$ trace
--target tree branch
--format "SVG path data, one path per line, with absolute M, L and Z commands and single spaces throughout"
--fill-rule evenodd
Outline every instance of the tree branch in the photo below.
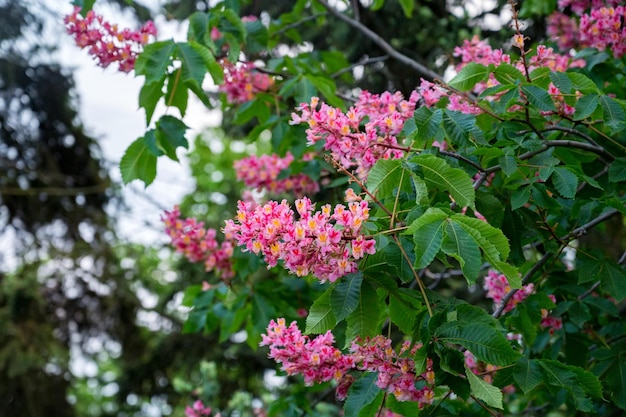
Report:
M 377 34 L 367 27 L 358 21 L 340 12 L 331 6 L 329 4 L 326 0 L 317 0 L 321 5 L 327 9 L 330 14 L 345 22 L 350 26 L 356 29 L 371 40 L 376 44 L 391 57 L 413 69 L 425 78 L 431 81 L 444 78 L 442 76 L 434 72 L 413 59 L 401 53 L 394 48 L 387 42 Z

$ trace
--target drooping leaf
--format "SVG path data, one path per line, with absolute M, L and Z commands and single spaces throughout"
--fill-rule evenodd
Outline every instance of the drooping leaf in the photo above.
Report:
M 361 288 L 361 295 L 358 306 L 347 318 L 348 328 L 346 332 L 346 340 L 349 341 L 353 339 L 357 336 L 365 337 L 369 336 L 372 337 L 379 333 L 380 327 L 379 323 L 381 311 L 379 301 L 376 292 L 369 282 L 363 281 Z
M 609 181 L 613 182 L 617 182 L 626 181 L 626 158 L 616 158 L 611 164 L 608 171 L 609 177 Z
M 575 120 L 582 120 L 590 116 L 596 109 L 599 103 L 599 96 L 596 94 L 590 94 L 582 96 L 576 103 L 575 106 L 575 112 L 573 118 Z
M 547 91 L 535 85 L 526 84 L 521 87 L 524 93 L 530 104 L 538 110 L 543 111 L 554 111 L 557 110 L 551 97 Z
M 482 261 L 478 244 L 473 238 L 460 224 L 453 221 L 447 221 L 445 227 L 445 236 L 441 248 L 444 253 L 454 258 L 458 261 L 465 276 L 469 283 L 474 283 L 478 277 L 481 269 Z
M 341 321 L 356 309 L 358 305 L 360 296 L 362 279 L 362 274 L 359 270 L 359 272 L 348 275 L 339 283 L 334 287 L 331 293 L 330 302 L 334 316 L 337 322 Z
M 513 84 L 517 82 L 525 81 L 525 77 L 523 73 L 518 69 L 512 65 L 506 63 L 502 63 L 495 68 L 494 73 L 495 78 L 502 84 Z
M 423 215 L 414 221 L 409 227 L 405 233 L 412 233 L 415 245 L 416 262 L 415 267 L 419 269 L 426 267 L 432 262 L 439 251 L 440 250 L 444 235 L 445 221 L 448 217 L 446 213 L 438 209 L 431 208 Z
M 566 167 L 559 166 L 555 168 L 551 177 L 554 185 L 557 191 L 562 197 L 567 198 L 574 198 L 575 196 L 578 185 L 578 178 L 575 173 Z
M 136 74 L 145 76 L 145 84 L 160 82 L 165 76 L 172 61 L 172 57 L 177 47 L 172 40 L 150 43 L 145 46 L 143 52 L 137 57 L 134 68 Z
M 159 100 L 163 97 L 163 86 L 165 81 L 165 77 L 164 77 L 158 81 L 144 84 L 141 89 L 139 95 L 139 107 L 144 108 L 146 113 L 146 126 L 149 126 L 155 109 L 157 105 Z
M 344 413 L 345 417 L 359 417 L 359 414 L 363 408 L 373 402 L 381 390 L 376 384 L 377 379 L 378 377 L 376 373 L 368 372 L 355 381 L 349 389 L 347 398 L 344 405 Z
M 311 307 L 307 316 L 305 334 L 321 334 L 333 329 L 336 325 L 336 321 L 330 303 L 330 299 L 332 288 L 330 288 L 317 298 Z
M 169 115 L 164 115 L 158 120 L 156 128 L 156 133 L 157 147 L 161 150 L 171 159 L 177 161 L 176 149 L 179 147 L 188 148 L 188 142 L 185 137 L 185 133 L 188 128 L 181 120 Z
M 425 106 L 416 109 L 414 115 L 414 119 L 417 131 L 416 136 L 419 140 L 427 141 L 437 137 L 442 120 L 442 113 L 441 109 L 431 109 Z
M 367 184 L 368 190 L 379 198 L 392 197 L 394 194 L 394 190 L 404 190 L 408 192 L 412 191 L 410 187 L 411 176 L 411 172 L 402 166 L 402 161 L 395 159 L 379 159 L 369 172 Z
M 525 394 L 527 394 L 542 382 L 543 375 L 540 367 L 536 360 L 522 357 L 516 363 L 513 369 L 513 377 L 515 381 Z
M 413 11 L 415 6 L 415 2 L 412 0 L 399 0 L 401 6 L 405 17 L 410 18 L 412 17 Z
M 444 131 L 449 139 L 454 143 L 463 146 L 468 146 L 474 144 L 474 137 L 482 131 L 476 128 L 476 117 L 471 114 L 467 114 L 455 111 L 448 110 L 444 110 L 442 118 Z
M 180 68 L 168 76 L 168 80 L 165 98 L 166 105 L 178 108 L 182 117 L 186 116 L 185 115 L 188 103 L 188 90 L 182 81 L 181 78 L 182 69 Z
M 604 113 L 604 120 L 608 126 L 612 127 L 613 129 L 617 129 L 626 122 L 626 113 L 622 107 L 617 100 L 612 98 L 608 96 L 603 95 L 599 96 L 599 100 Z
M 489 68 L 480 64 L 471 62 L 464 66 L 461 70 L 448 84 L 454 88 L 463 91 L 468 91 L 474 88 L 475 85 L 480 82 L 486 80 L 490 72 Z
M 447 343 L 460 345 L 472 352 L 476 358 L 490 364 L 504 366 L 513 363 L 520 357 L 519 353 L 512 349 L 511 345 L 503 334 L 489 325 L 484 323 L 467 323 L 449 322 L 443 324 L 436 330 L 435 335 L 438 341 Z
M 503 409 L 503 394 L 498 388 L 488 383 L 476 375 L 467 367 L 465 367 L 465 373 L 469 382 L 471 391 L 474 396 L 485 403 L 487 405 L 499 409 Z
M 435 186 L 441 190 L 448 191 L 460 207 L 469 207 L 474 208 L 475 197 L 475 193 L 471 179 L 467 173 L 460 169 L 450 167 L 444 160 L 433 155 L 423 154 L 415 157 L 411 160 L 419 165 L 424 173 L 424 177 L 428 184 Z
M 567 94 L 571 93 L 573 88 L 573 84 L 571 80 L 566 73 L 562 72 L 555 71 L 550 73 L 550 78 L 554 84 L 563 94 Z
M 120 169 L 123 182 L 127 184 L 133 180 L 138 179 L 144 182 L 145 186 L 149 185 L 154 181 L 156 174 L 157 157 L 151 153 L 146 144 L 144 137 L 140 137 L 131 144 L 127 149 L 120 162 Z

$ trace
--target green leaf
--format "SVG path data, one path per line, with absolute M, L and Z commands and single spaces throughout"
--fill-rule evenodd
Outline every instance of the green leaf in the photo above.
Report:
M 551 177 L 553 183 L 557 191 L 562 197 L 571 199 L 575 197 L 578 185 L 578 177 L 569 168 L 560 166 L 555 168 L 553 173 Z
M 626 114 L 623 109 L 619 102 L 612 98 L 607 96 L 603 95 L 599 97 L 599 100 L 604 112 L 604 119 L 608 126 L 612 127 L 614 129 L 618 129 L 626 120 Z
M 157 122 L 156 129 L 156 135 L 157 147 L 161 150 L 171 159 L 177 161 L 176 149 L 179 147 L 188 148 L 188 143 L 185 137 L 185 133 L 188 128 L 182 121 L 172 116 L 165 115 Z
M 529 186 L 522 186 L 514 191 L 511 197 L 511 210 L 515 210 L 525 205 L 528 201 L 530 197 L 530 192 L 531 190 Z
M 399 0 L 401 6 L 404 13 L 405 17 L 410 18 L 411 18 L 414 8 L 415 4 L 414 0 Z
M 361 289 L 362 279 L 362 272 L 359 272 L 348 275 L 343 281 L 333 287 L 330 298 L 330 302 L 334 316 L 337 322 L 341 321 L 351 313 L 358 307 Z
M 448 255 L 456 259 L 459 263 L 465 277 L 470 284 L 475 282 L 480 272 L 482 263 L 480 251 L 476 242 L 470 234 L 458 223 L 451 221 L 447 221 L 445 228 L 445 235 L 441 249 Z
M 149 126 L 155 109 L 157 105 L 159 100 L 163 97 L 163 91 L 162 91 L 165 80 L 165 76 L 158 81 L 144 84 L 142 87 L 139 94 L 139 106 L 145 109 L 146 115 L 146 126 Z
M 145 76 L 145 84 L 160 82 L 165 76 L 172 61 L 172 56 L 176 49 L 176 45 L 172 40 L 150 43 L 145 46 L 143 51 L 137 58 L 134 69 L 136 74 Z
M 306 75 L 306 76 L 320 93 L 324 96 L 327 102 L 331 105 L 340 108 L 344 106 L 344 102 L 336 96 L 335 92 L 337 88 L 335 83 L 332 79 L 325 77 L 314 75 Z
M 550 72 L 550 78 L 555 86 L 559 89 L 561 93 L 566 94 L 570 94 L 573 88 L 573 84 L 571 80 L 566 73 L 562 72 Z
M 582 120 L 590 116 L 596 109 L 598 105 L 599 101 L 599 96 L 596 94 L 588 94 L 590 95 L 585 95 L 578 100 L 575 105 L 575 112 L 573 116 L 573 120 Z
M 435 333 L 438 342 L 442 342 L 460 345 L 472 352 L 476 358 L 489 364 L 503 366 L 508 365 L 514 362 L 520 357 L 519 353 L 512 349 L 505 336 L 488 324 L 480 322 L 476 323 L 470 323 L 448 322 L 440 326 Z
M 138 179 L 144 182 L 146 187 L 154 181 L 156 174 L 157 157 L 151 153 L 146 144 L 145 137 L 140 137 L 131 144 L 127 149 L 120 162 L 120 169 L 123 182 L 127 184 L 133 180 Z
M 506 63 L 502 63 L 495 68 L 494 73 L 495 78 L 502 84 L 513 84 L 521 81 L 525 81 L 525 76 L 520 70 L 513 66 Z
M 429 209 L 425 214 L 417 219 L 410 225 L 408 230 L 414 233 L 413 237 L 415 245 L 415 251 L 416 257 L 415 268 L 419 269 L 427 267 L 434 259 L 438 252 L 440 251 L 444 236 L 444 230 L 448 216 L 444 212 L 437 210 Z
M 463 91 L 468 91 L 474 88 L 475 85 L 480 82 L 486 80 L 490 72 L 489 68 L 483 65 L 471 62 L 464 66 L 461 70 L 448 84 L 454 88 Z
M 573 85 L 573 89 L 579 91 L 584 94 L 599 93 L 599 89 L 596 85 L 590 78 L 583 74 L 574 72 L 566 72 L 566 74 L 571 80 Z
M 570 395 L 577 409 L 581 411 L 592 411 L 592 404 L 586 394 L 585 387 L 578 381 L 576 373 L 572 372 L 571 367 L 554 360 L 538 360 L 537 363 L 541 366 L 544 377 L 544 382 L 560 389 L 565 389 Z
M 417 313 L 419 310 L 410 303 L 405 300 L 398 292 L 394 295 L 391 295 L 389 299 L 389 313 L 390 319 L 403 333 L 411 335 L 414 330 L 415 322 Z
M 616 364 L 609 369 L 606 376 L 606 382 L 608 387 L 612 388 L 610 391 L 611 398 L 617 406 L 623 409 L 626 409 L 626 357 L 623 355 L 619 355 L 617 359 Z
M 361 288 L 361 295 L 358 306 L 347 318 L 348 327 L 346 333 L 346 339 L 348 343 L 357 336 L 364 337 L 368 336 L 372 337 L 379 333 L 380 327 L 379 323 L 381 314 L 380 305 L 376 292 L 369 282 L 363 281 Z
M 501 230 L 496 228 L 481 220 L 457 213 L 451 217 L 456 222 L 462 225 L 475 239 L 483 251 L 488 262 L 495 264 L 501 261 L 505 261 L 508 257 L 510 252 L 510 248 L 508 240 Z
M 537 362 L 537 360 L 521 357 L 516 363 L 513 369 L 513 377 L 515 381 L 525 394 L 527 394 L 538 385 L 541 383 L 543 378 L 541 368 Z
M 466 114 L 459 112 L 447 110 L 444 110 L 442 119 L 445 133 L 450 138 L 453 143 L 465 146 L 472 144 L 474 144 L 473 137 L 479 130 L 476 129 L 476 117 L 471 114 Z
M 550 95 L 543 89 L 534 85 L 524 84 L 521 88 L 528 100 L 531 105 L 537 109 L 541 111 L 556 111 L 556 108 L 552 99 Z
M 475 374 L 467 367 L 465 367 L 465 372 L 470 385 L 471 393 L 477 398 L 483 401 L 487 405 L 499 409 L 503 409 L 503 396 L 501 391 L 494 386 L 486 382 Z
M 416 138 L 425 141 L 429 141 L 436 137 L 442 121 L 442 113 L 441 109 L 433 110 L 425 106 L 424 106 L 417 109 L 414 113 L 414 119 L 417 130 Z
M 332 288 L 330 288 L 317 298 L 310 309 L 306 321 L 306 327 L 305 334 L 321 334 L 333 329 L 336 325 L 336 321 L 330 303 L 330 299 Z
M 412 192 L 411 185 L 411 172 L 402 166 L 402 161 L 397 159 L 379 159 L 369 172 L 367 182 L 368 190 L 379 198 L 391 197 L 395 195 L 394 190 L 404 190 L 408 192 Z
M 377 377 L 378 379 L 377 373 L 368 372 L 352 384 L 348 392 L 348 395 L 344 405 L 344 413 L 345 417 L 358 417 L 361 410 L 375 400 L 381 389 L 376 385 Z
M 165 97 L 165 102 L 167 106 L 172 106 L 178 108 L 182 117 L 184 117 L 186 112 L 188 101 L 188 90 L 181 80 L 182 69 L 180 68 L 168 76 L 167 90 Z
M 605 291 L 619 302 L 620 302 L 626 298 L 626 271 L 618 264 L 608 261 L 605 264 L 605 273 L 600 276 L 602 289 Z
M 472 181 L 468 174 L 461 169 L 450 167 L 444 160 L 433 155 L 423 154 L 414 157 L 411 161 L 419 165 L 424 173 L 424 176 L 428 184 L 433 185 L 441 190 L 448 191 L 460 207 L 466 207 L 475 208 L 475 194 Z
M 506 176 L 509 177 L 517 172 L 518 168 L 517 161 L 515 157 L 508 155 L 506 155 L 499 158 L 498 162 Z
M 197 88 L 201 88 L 206 74 L 210 64 L 216 61 L 208 48 L 196 42 L 178 42 L 177 56 L 181 63 L 182 77 L 182 82 L 190 86 Z
M 619 182 L 626 181 L 626 158 L 616 158 L 611 164 L 608 171 L 609 177 L 609 181 L 614 182 Z

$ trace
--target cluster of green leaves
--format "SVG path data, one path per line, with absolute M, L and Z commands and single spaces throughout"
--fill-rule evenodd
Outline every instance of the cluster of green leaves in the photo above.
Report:
M 364 185 L 373 211 L 366 228 L 376 238 L 376 253 L 363 259 L 358 272 L 322 287 L 310 279 L 295 279 L 276 268 L 268 272 L 256 257 L 239 251 L 234 258 L 237 277 L 229 288 L 221 283 L 204 292 L 200 286 L 189 287 L 183 303 L 192 309 L 185 330 L 218 333 L 220 342 L 245 329 L 249 346 L 255 349 L 269 319 L 281 316 L 299 320 L 297 308 L 309 308 L 304 330 L 311 335 L 332 330 L 341 349 L 355 339 L 386 333 L 396 341 L 406 339 L 424 344 L 413 357 L 419 374 L 428 358 L 433 359 L 440 407 L 422 411 L 425 415 L 486 413 L 482 406 L 510 412 L 545 404 L 544 412 L 562 409 L 600 415 L 626 407 L 623 304 L 626 294 L 626 277 L 620 257 L 606 249 L 607 238 L 623 248 L 624 183 L 626 179 L 626 107 L 618 71 L 599 71 L 601 65 L 620 69 L 624 63 L 608 57 L 594 58 L 586 67 L 560 72 L 541 67 L 525 73 L 512 65 L 466 65 L 447 85 L 450 91 L 461 92 L 481 111 L 478 115 L 449 110 L 445 98 L 434 107 L 419 106 L 399 137 L 408 151 L 403 159 L 377 161 Z M 220 104 L 248 142 L 268 136 L 272 151 L 283 154 L 289 150 L 297 157 L 322 148 L 307 149 L 304 128 L 289 124 L 292 107 L 315 96 L 340 109 L 347 107 L 337 86 L 356 81 L 351 74 L 352 65 L 340 51 L 302 49 L 302 32 L 295 27 L 327 23 L 324 4 L 297 0 L 290 11 L 265 22 L 240 20 L 240 3 L 230 0 L 190 17 L 188 42 L 161 41 L 148 46 L 137 62 L 136 73 L 146 78 L 139 98 L 149 126 L 159 100 L 185 114 L 189 91 L 209 107 Z M 121 162 L 124 181 L 139 179 L 148 184 L 154 179 L 158 155 L 176 159 L 177 147 L 187 147 L 184 122 L 173 116 L 164 114 L 147 133 L 132 144 Z M 207 72 L 216 84 L 223 82 L 220 58 L 234 62 L 241 58 L 263 60 L 265 70 L 274 75 L 274 88 L 239 106 L 209 98 L 202 88 Z M 356 380 L 344 405 L 345 416 L 376 416 L 381 406 L 406 415 L 418 415 L 417 406 L 400 403 L 377 388 L 375 373 L 355 374 Z M 532 282 L 536 292 L 505 314 L 501 308 L 490 315 L 491 306 L 478 289 L 489 267 L 505 275 L 514 291 Z M 335 189 L 347 183 L 346 177 L 321 159 L 293 165 L 291 172 L 304 172 L 328 185 L 315 200 L 333 202 Z M 463 350 L 468 350 L 481 362 L 498 368 L 492 383 L 477 375 L 465 365 Z M 312 407 L 291 407 L 283 400 L 271 410 L 272 415 L 294 415 L 304 408 L 311 414 L 321 413 Z M 575 113 L 564 115 L 547 89 L 554 84 Z M 563 327 L 552 331 L 541 326 L 544 309 L 563 322 Z M 474 96 L 470 91 L 493 76 L 500 83 Z M 403 13 L 411 16 L 413 2 L 402 2 Z M 285 397 L 295 401 L 299 389 L 295 384 Z M 507 332 L 521 335 L 521 343 L 506 339 Z M 447 143 L 446 152 L 432 146 L 434 141 Z M 604 226 L 610 219 L 619 219 L 615 230 Z M 210 36 L 215 27 L 223 35 L 216 41 Z M 569 250 L 576 257 L 572 262 L 562 255 Z M 503 389 L 511 384 L 516 392 L 503 394 Z M 606 237 L 593 239 L 596 228 Z M 373 11 L 385 2 L 376 1 Z

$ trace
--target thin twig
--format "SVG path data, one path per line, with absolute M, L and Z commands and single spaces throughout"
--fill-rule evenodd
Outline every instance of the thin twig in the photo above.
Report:
M 327 9 L 329 13 L 356 29 L 371 40 L 376 44 L 391 57 L 415 70 L 424 77 L 432 81 L 439 79 L 444 79 L 441 75 L 436 73 L 413 59 L 401 53 L 394 48 L 386 41 L 370 29 L 358 21 L 342 13 L 333 7 L 325 0 L 317 0 L 321 5 Z

